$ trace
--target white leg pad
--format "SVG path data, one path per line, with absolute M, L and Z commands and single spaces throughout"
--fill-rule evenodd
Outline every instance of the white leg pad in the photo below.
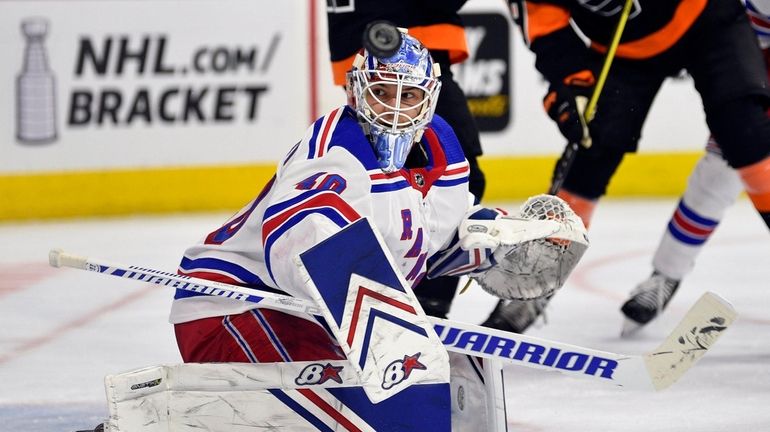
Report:
M 475 357 L 449 352 L 451 377 L 450 382 L 452 401 L 452 432 L 480 431 L 499 432 L 507 431 L 507 422 L 502 367 L 498 361 Z
M 366 400 L 358 374 L 348 360 L 252 364 L 248 363 L 186 364 L 154 366 L 105 377 L 105 383 L 110 418 L 104 423 L 107 432 L 188 432 L 215 431 L 242 432 L 258 430 L 304 431 L 357 429 L 362 431 L 391 430 L 393 426 L 376 426 L 383 424 L 403 423 L 396 430 L 408 430 L 411 425 L 417 430 L 425 430 L 427 424 L 442 424 L 447 427 L 438 429 L 448 431 L 450 420 L 448 384 L 441 382 L 413 384 L 418 391 L 403 396 L 415 397 L 412 401 L 402 398 L 400 402 L 416 407 L 419 400 L 419 414 L 391 407 L 362 413 L 356 403 L 346 405 L 334 390 L 360 392 L 357 396 Z
M 347 361 L 310 362 L 255 364 L 185 364 L 149 367 L 121 374 L 106 376 L 105 381 L 110 416 L 105 425 L 105 431 L 133 432 L 232 431 L 236 432 L 260 430 L 313 431 L 319 430 L 279 400 L 271 391 L 281 391 L 287 398 L 296 399 L 301 403 L 304 398 L 299 389 L 310 389 L 323 398 L 327 387 L 360 386 L 357 375 Z M 328 365 L 345 368 L 338 370 L 340 382 L 330 379 L 313 387 L 321 376 L 319 367 Z M 328 421 L 324 423 L 333 427 L 337 424 L 318 408 L 313 414 Z M 344 408 L 333 398 L 328 398 L 328 403 L 338 410 Z

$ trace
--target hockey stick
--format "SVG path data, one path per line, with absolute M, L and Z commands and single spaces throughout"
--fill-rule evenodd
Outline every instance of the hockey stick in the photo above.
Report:
M 632 4 L 632 0 L 625 0 L 618 23 L 603 63 L 601 71 L 591 96 L 585 108 L 582 121 L 587 125 L 593 120 L 595 113 L 597 103 L 604 86 L 622 34 L 629 16 Z M 552 195 L 556 195 L 561 187 L 575 159 L 580 143 L 576 142 L 569 142 L 562 155 L 557 162 L 554 172 L 551 186 L 548 193 Z
M 672 333 L 653 351 L 645 355 L 628 355 L 612 353 L 489 328 L 442 319 L 429 317 L 436 332 L 447 350 L 500 361 L 501 363 L 559 372 L 632 389 L 649 390 L 661 390 L 671 385 L 689 370 L 706 352 L 735 319 L 736 313 L 730 304 L 713 293 L 705 293 L 695 304 Z M 49 254 L 49 263 L 55 267 L 70 267 L 204 294 L 229 298 L 280 310 L 320 315 L 318 307 L 309 301 L 249 288 L 175 274 L 138 266 L 129 266 L 73 255 L 54 248 Z

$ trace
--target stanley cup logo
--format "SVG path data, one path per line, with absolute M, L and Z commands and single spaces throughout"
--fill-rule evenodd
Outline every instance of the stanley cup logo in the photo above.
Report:
M 23 21 L 21 27 L 22 32 L 25 38 L 25 45 L 23 67 L 17 78 L 17 139 L 22 143 L 31 144 L 52 142 L 57 138 L 56 121 L 55 79 L 49 68 L 44 43 L 48 30 L 48 22 L 42 18 L 31 18 Z

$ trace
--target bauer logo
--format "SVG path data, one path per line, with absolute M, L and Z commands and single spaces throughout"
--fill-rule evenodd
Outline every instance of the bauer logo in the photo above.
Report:
M 487 13 L 483 14 L 462 14 L 469 51 L 469 58 L 463 63 L 453 66 L 457 81 L 465 92 L 470 110 L 474 117 L 481 132 L 494 132 L 503 130 L 508 126 L 512 111 L 510 77 L 511 62 L 509 50 L 510 30 L 509 21 L 501 14 Z
M 49 22 L 43 17 L 31 17 L 23 20 L 20 27 L 24 38 L 24 46 L 21 70 L 16 78 L 16 137 L 18 142 L 22 144 L 40 144 L 51 143 L 57 139 L 56 106 L 56 81 L 54 75 L 49 66 L 47 49 L 45 44 L 49 31 Z

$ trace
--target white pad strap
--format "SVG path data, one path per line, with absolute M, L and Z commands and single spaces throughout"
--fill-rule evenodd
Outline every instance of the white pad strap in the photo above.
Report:
M 556 235 L 561 229 L 562 225 L 558 222 L 551 220 L 534 220 L 510 217 L 504 217 L 494 220 L 477 220 L 467 219 L 462 222 L 459 231 L 461 247 L 466 250 L 477 248 L 490 248 L 495 249 L 501 246 L 510 247 L 529 241 Z

